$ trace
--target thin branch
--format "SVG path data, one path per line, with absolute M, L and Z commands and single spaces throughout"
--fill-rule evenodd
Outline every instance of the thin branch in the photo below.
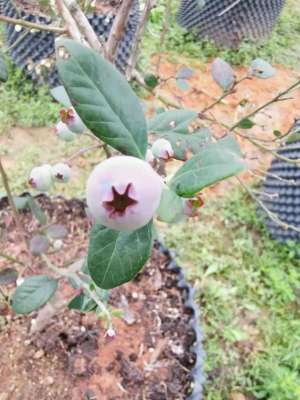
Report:
M 46 31 L 61 34 L 66 33 L 66 28 L 62 28 L 51 25 L 33 23 L 22 19 L 13 18 L 2 15 L 0 15 L 0 21 L 15 25 L 19 25 L 30 29 L 35 29 L 39 31 Z
M 0 257 L 1 257 L 12 263 L 18 264 L 24 266 L 25 266 L 25 263 L 10 255 L 8 255 L 2 252 L 0 252 Z
M 148 21 L 151 10 L 155 7 L 156 3 L 156 0 L 147 0 L 145 5 L 143 11 L 133 42 L 133 46 L 131 50 L 131 55 L 128 62 L 128 66 L 126 74 L 128 80 L 131 80 L 133 71 L 135 68 L 137 63 L 140 44 Z
M 156 66 L 156 75 L 159 76 L 160 74 L 160 66 L 162 57 L 162 53 L 165 41 L 169 26 L 169 21 L 171 13 L 171 0 L 166 0 L 166 3 L 164 13 L 164 18 L 163 25 L 160 37 L 159 52 L 159 54 Z
M 61 15 L 65 22 L 67 27 L 67 29 L 71 37 L 75 40 L 81 43 L 85 43 L 84 39 L 79 29 L 68 8 L 65 4 L 63 0 L 55 0 L 56 4 L 56 7 L 58 11 L 58 14 Z
M 78 157 L 86 153 L 87 152 L 94 150 L 98 148 L 101 148 L 105 145 L 97 144 L 96 145 L 92 145 L 85 148 L 80 149 L 74 153 L 74 154 L 64 161 L 64 162 L 68 164 Z
M 205 113 L 213 108 L 218 104 L 222 102 L 224 99 L 230 95 L 235 93 L 235 90 L 238 85 L 243 81 L 249 79 L 253 79 L 248 75 L 245 76 L 235 82 L 233 86 L 229 91 L 225 91 L 217 100 L 210 105 L 205 108 L 201 111 L 199 112 L 199 116 L 203 115 Z
M 26 246 L 26 249 L 28 249 L 28 244 L 26 238 L 26 232 L 24 228 L 21 223 L 17 209 L 13 200 L 13 196 L 10 188 L 9 181 L 0 156 L 0 173 L 7 196 L 9 204 L 12 210 L 15 223 L 20 235 Z
M 250 119 L 260 112 L 261 111 L 266 108 L 270 105 L 281 100 L 283 96 L 284 96 L 300 85 L 300 79 L 299 79 L 285 90 L 281 92 L 269 101 L 264 104 L 256 109 L 252 112 L 245 116 L 232 126 L 231 125 L 230 131 L 232 131 L 240 125 L 241 121 L 245 120 L 246 119 Z
M 131 7 L 133 3 L 133 0 L 123 0 L 118 11 L 113 23 L 107 42 L 106 47 L 106 56 L 109 61 L 114 62 L 119 42 L 123 36 L 125 27 L 130 13 Z
M 65 3 L 78 26 L 78 27 L 83 35 L 85 37 L 91 48 L 100 53 L 106 50 L 105 49 L 100 42 L 84 13 L 82 11 L 75 0 L 64 0 Z
M 236 177 L 235 177 L 239 183 L 243 188 L 250 196 L 253 200 L 255 200 L 258 204 L 266 213 L 270 219 L 278 225 L 285 229 L 290 229 L 299 233 L 300 233 L 300 228 L 297 227 L 284 222 L 275 213 L 271 212 L 259 198 L 257 198 L 253 192 L 248 186 L 244 184 L 240 178 Z

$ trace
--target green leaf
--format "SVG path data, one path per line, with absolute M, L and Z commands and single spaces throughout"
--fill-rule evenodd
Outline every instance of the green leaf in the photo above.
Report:
M 14 196 L 13 199 L 13 201 L 17 210 L 23 210 L 27 208 L 28 208 L 28 196 L 23 196 L 25 197 L 19 196 Z
M 15 269 L 11 268 L 6 268 L 0 271 L 0 285 L 8 285 L 16 282 L 18 275 L 17 271 Z
M 243 129 L 251 129 L 254 125 L 255 127 L 255 123 L 250 120 L 251 119 L 246 118 L 242 120 L 241 120 L 237 127 Z
M 44 235 L 34 235 L 31 239 L 29 244 L 30 250 L 33 255 L 37 256 L 43 253 L 46 253 L 50 245 L 48 238 Z
M 7 81 L 8 77 L 8 71 L 6 63 L 3 56 L 1 52 L 0 53 L 0 81 L 5 82 Z
M 212 64 L 211 70 L 212 72 L 212 76 L 215 82 L 225 91 L 226 91 L 230 90 L 233 86 L 235 82 L 235 74 L 231 66 L 221 58 L 216 58 Z
M 258 59 L 253 60 L 250 67 L 250 74 L 258 78 L 263 79 L 267 79 L 274 76 L 276 74 L 276 70 L 272 67 L 272 65 L 267 62 L 263 60 L 258 58 Z
M 150 88 L 153 89 L 159 84 L 159 81 L 157 77 L 153 74 L 147 74 L 146 76 L 145 74 L 144 80 L 145 84 Z
M 79 310 L 83 312 L 88 312 L 94 310 L 97 306 L 95 302 L 89 297 L 87 296 L 83 293 L 80 293 L 82 294 L 76 296 L 69 302 L 68 307 L 70 309 L 74 309 Z
M 21 285 L 17 287 L 12 299 L 12 306 L 14 310 L 17 314 L 27 314 L 37 309 L 47 303 L 49 299 L 53 296 L 58 286 L 58 281 L 45 275 L 39 275 L 38 276 L 34 276 L 25 279 Z
M 188 153 L 197 154 L 204 145 L 211 141 L 211 135 L 209 129 L 205 128 L 190 134 L 188 129 L 189 125 L 197 116 L 197 112 L 186 110 L 177 110 L 173 111 L 168 111 L 157 115 L 148 121 L 148 127 L 150 132 L 160 137 L 168 140 L 171 144 L 175 154 L 175 159 L 186 161 Z
M 237 174 L 245 169 L 245 164 L 241 155 L 239 145 L 233 136 L 226 136 L 226 137 L 216 142 L 209 144 L 201 149 L 199 153 L 186 162 L 177 172 L 170 183 L 170 187 L 180 196 L 189 198 L 193 196 L 204 188 L 224 179 Z
M 190 87 L 188 82 L 186 80 L 182 79 L 176 79 L 176 84 L 179 89 L 183 91 L 185 91 L 189 90 Z
M 57 42 L 58 55 L 64 51 L 66 56 L 58 58 L 57 65 L 60 77 L 74 107 L 86 126 L 99 138 L 124 154 L 135 156 L 144 159 L 147 147 L 147 136 L 146 125 L 143 111 L 139 100 L 134 93 L 125 78 L 116 70 L 114 66 L 103 58 L 99 53 L 69 39 L 62 39 Z
M 29 206 L 32 213 L 38 221 L 42 226 L 47 224 L 47 216 L 38 204 L 34 199 L 34 198 L 30 196 L 31 197 L 27 197 L 27 202 Z
M 177 71 L 176 75 L 176 79 L 187 79 L 191 78 L 194 74 L 194 70 L 188 67 L 184 66 L 178 71 Z
M 157 211 L 158 219 L 164 222 L 169 223 L 174 223 L 178 222 L 183 219 L 184 215 L 183 204 L 183 199 L 180 197 L 173 191 L 168 188 L 165 188 L 162 193 L 160 205 Z
M 57 102 L 62 104 L 64 107 L 68 108 L 72 107 L 72 104 L 66 91 L 64 87 L 62 86 L 58 86 L 50 90 L 51 95 L 52 95 Z
M 152 221 L 145 226 L 135 231 L 116 231 L 100 225 L 96 225 L 92 228 L 88 252 L 88 268 L 91 276 L 98 287 L 105 289 L 109 289 L 120 285 L 133 279 L 143 266 L 149 257 L 152 249 Z

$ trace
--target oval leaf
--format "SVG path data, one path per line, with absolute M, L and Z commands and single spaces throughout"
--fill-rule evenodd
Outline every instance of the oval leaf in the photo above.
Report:
M 144 114 L 140 102 L 125 79 L 112 64 L 105 60 L 99 53 L 69 39 L 62 39 L 57 42 L 57 51 L 58 55 L 64 52 L 65 56 L 58 58 L 57 65 L 60 77 L 74 107 L 86 126 L 99 138 L 124 154 L 135 156 L 144 159 L 147 147 L 147 135 Z
M 176 75 L 176 79 L 187 79 L 191 78 L 194 74 L 194 71 L 192 69 L 185 66 L 178 71 Z
M 157 77 L 153 74 L 148 74 L 144 77 L 144 81 L 145 83 L 148 87 L 153 89 L 158 85 L 159 81 Z
M 176 83 L 178 88 L 183 91 L 185 91 L 189 90 L 190 87 L 188 82 L 186 80 L 182 79 L 176 79 Z
M 58 287 L 58 283 L 56 279 L 51 278 L 45 275 L 40 275 L 38 276 L 34 276 L 25 279 L 21 285 L 17 287 L 12 299 L 12 306 L 14 310 L 17 314 L 27 314 L 37 309 L 47 303 L 49 299 L 53 296 Z
M 251 119 L 246 118 L 242 120 L 238 123 L 237 127 L 243 129 L 250 129 L 256 124 L 250 120 Z
M 61 104 L 65 107 L 68 108 L 72 107 L 72 104 L 66 91 L 64 87 L 62 86 L 58 86 L 50 90 L 51 95 L 52 95 L 57 102 Z
M 263 79 L 267 79 L 274 76 L 276 74 L 276 70 L 272 67 L 272 65 L 265 61 L 261 59 L 256 59 L 251 63 L 250 70 L 250 74 L 255 77 Z
M 115 231 L 100 225 L 96 225 L 92 228 L 89 245 L 88 254 L 88 268 L 91 276 L 98 287 L 105 289 L 110 289 L 120 285 L 133 279 L 143 266 L 149 257 L 152 249 L 152 221 L 145 226 L 135 231 Z
M 48 249 L 50 244 L 48 238 L 44 235 L 34 235 L 30 241 L 30 245 L 29 245 L 31 253 L 36 256 L 37 256 L 43 253 L 47 252 Z
M 177 172 L 170 183 L 170 187 L 180 196 L 190 198 L 206 187 L 224 179 L 237 174 L 245 169 L 245 164 L 241 155 L 239 146 L 235 139 L 231 136 L 227 136 L 217 142 L 209 144 L 200 150 L 200 152 L 185 163 Z
M 8 285 L 16 282 L 18 275 L 17 271 L 15 269 L 11 268 L 6 268 L 0 271 L 0 285 Z
M 158 219 L 164 222 L 169 223 L 174 223 L 178 222 L 184 218 L 183 199 L 174 192 L 168 188 L 165 188 L 162 193 L 160 205 L 157 212 L 158 216 Z
M 235 82 L 235 74 L 231 66 L 226 62 L 220 58 L 216 58 L 212 64 L 211 70 L 214 81 L 225 91 L 226 91 L 230 90 L 233 86 Z

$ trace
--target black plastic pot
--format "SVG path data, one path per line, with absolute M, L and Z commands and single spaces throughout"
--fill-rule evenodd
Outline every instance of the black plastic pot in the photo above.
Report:
M 32 32 L 24 27 L 20 30 L 11 24 L 7 24 L 5 29 L 6 37 L 6 46 L 10 48 L 9 52 L 11 57 L 15 64 L 23 70 L 30 78 L 39 83 L 48 83 L 51 88 L 60 84 L 58 74 L 55 65 L 55 34 L 48 32 Z M 123 37 L 119 44 L 115 64 L 121 72 L 125 72 L 133 41 L 139 20 L 139 1 L 135 0 L 128 20 L 126 29 Z M 46 25 L 52 22 L 50 17 L 39 15 L 34 15 L 18 9 L 10 0 L 0 3 L 0 13 L 9 17 L 17 18 L 21 18 L 28 21 Z M 86 16 L 96 33 L 103 41 L 107 40 L 115 17 L 111 15 L 90 14 Z
M 203 400 L 203 387 L 205 379 L 204 374 L 204 362 L 205 354 L 203 348 L 203 333 L 200 324 L 200 312 L 198 307 L 194 300 L 194 288 L 186 281 L 183 269 L 175 262 L 175 254 L 169 250 L 160 242 L 155 242 L 154 247 L 167 258 L 166 267 L 176 275 L 177 287 L 181 292 L 185 307 L 185 311 L 189 318 L 189 326 L 191 329 L 191 339 L 189 335 L 190 348 L 189 349 L 194 356 L 194 364 L 190 373 L 190 377 L 192 385 L 191 393 L 186 398 L 186 400 Z M 68 205 L 71 211 L 75 205 L 80 207 L 80 215 L 85 216 L 86 202 L 75 198 L 68 201 Z M 4 209 L 9 205 L 7 197 L 2 197 L 0 200 L 0 211 Z M 35 197 L 35 199 L 39 199 L 48 198 L 43 193 Z M 63 196 L 58 196 L 52 199 L 64 200 Z M 21 197 L 29 196 L 29 193 L 23 193 Z
M 280 159 L 274 158 L 268 171 L 263 187 L 263 193 L 268 194 L 262 196 L 261 199 L 271 212 L 275 214 L 282 222 L 292 225 L 300 229 L 300 167 L 296 165 Z M 281 242 L 286 242 L 289 240 L 300 242 L 300 233 L 292 229 L 286 229 L 268 217 L 265 217 L 266 226 L 272 237 Z M 285 157 L 293 160 L 300 159 L 300 140 L 284 145 L 284 147 L 278 151 L 278 154 Z M 295 124 L 294 131 L 295 134 L 300 134 L 300 120 Z
M 194 288 L 185 280 L 185 276 L 182 268 L 175 262 L 175 254 L 171 252 L 160 243 L 156 244 L 162 253 L 169 258 L 168 268 L 177 274 L 178 284 L 178 288 L 182 291 L 184 298 L 186 308 L 190 314 L 190 325 L 194 333 L 194 342 L 191 347 L 191 351 L 195 356 L 195 364 L 191 372 L 191 377 L 193 384 L 193 391 L 187 398 L 187 400 L 202 400 L 203 396 L 203 387 L 205 380 L 203 368 L 204 368 L 204 359 L 205 355 L 202 344 L 203 338 L 203 333 L 200 325 L 200 312 L 197 305 L 194 300 Z
M 206 0 L 204 7 L 199 7 L 199 0 L 181 0 L 181 4 L 178 12 L 177 19 L 180 25 L 200 38 L 207 38 L 214 41 L 218 46 L 236 47 L 240 44 L 242 40 L 248 39 L 252 40 L 263 39 L 267 38 L 271 32 L 285 3 L 285 0 L 241 0 L 237 2 L 234 0 Z

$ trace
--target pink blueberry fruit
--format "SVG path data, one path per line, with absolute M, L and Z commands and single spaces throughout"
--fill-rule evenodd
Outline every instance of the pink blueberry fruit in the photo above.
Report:
M 148 223 L 154 215 L 159 205 L 163 186 L 163 182 L 161 178 L 152 168 L 147 162 L 131 156 L 117 156 L 106 160 L 95 167 L 88 180 L 86 193 L 88 206 L 91 214 L 97 222 L 112 229 L 122 231 L 139 229 Z

